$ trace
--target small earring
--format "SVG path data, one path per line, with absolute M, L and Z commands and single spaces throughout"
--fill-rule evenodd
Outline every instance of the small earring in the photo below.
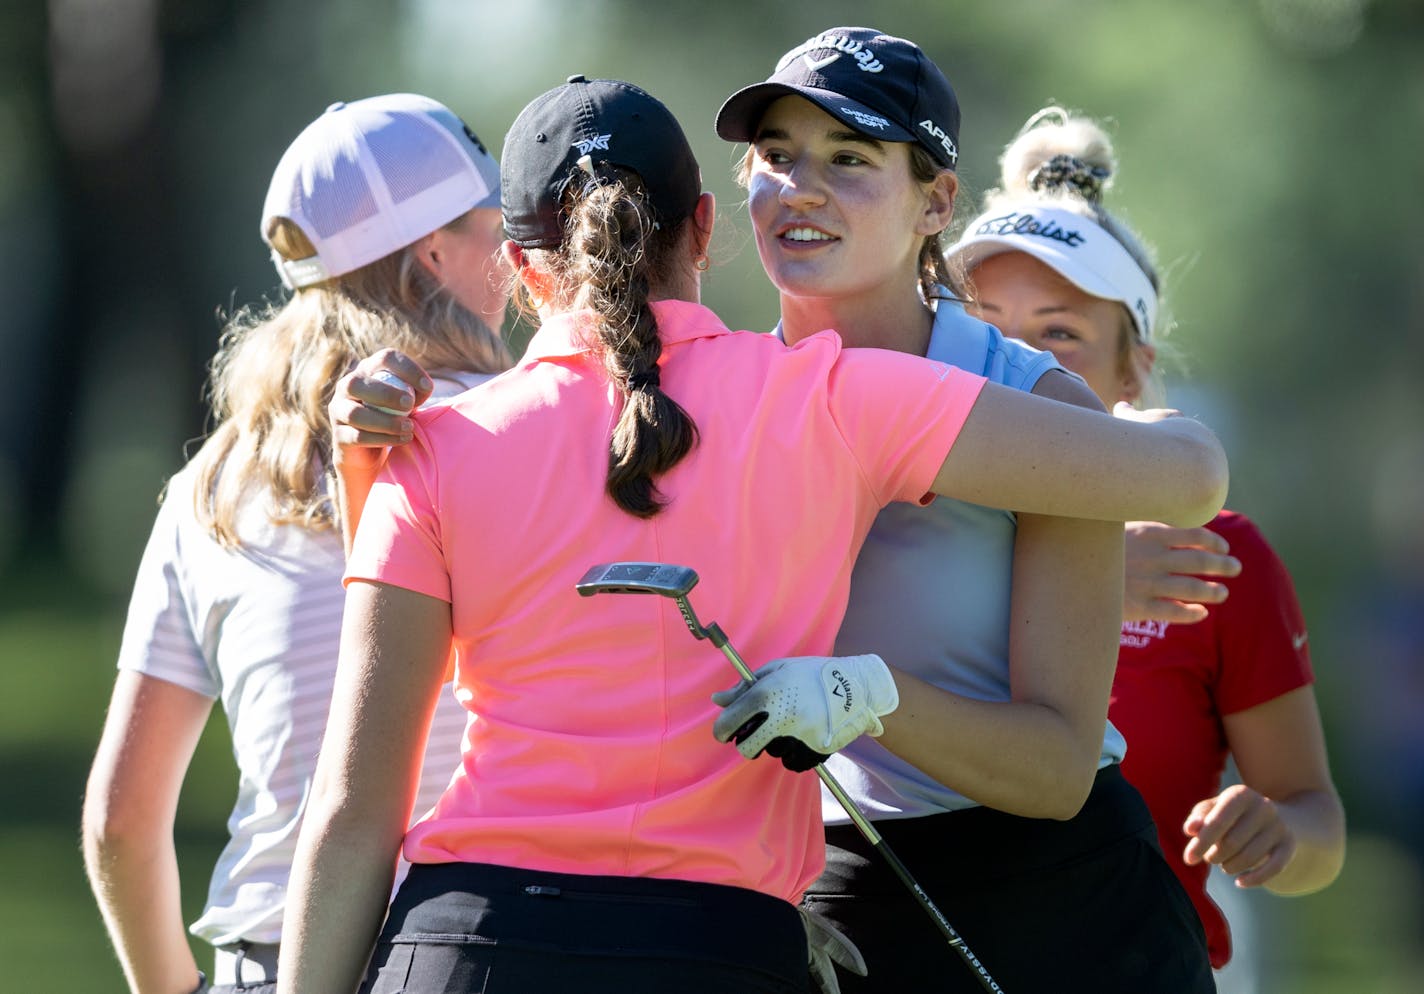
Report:
M 705 254 L 699 254 L 694 260 L 695 268 L 700 271 L 707 271 L 710 266 L 710 258 Z

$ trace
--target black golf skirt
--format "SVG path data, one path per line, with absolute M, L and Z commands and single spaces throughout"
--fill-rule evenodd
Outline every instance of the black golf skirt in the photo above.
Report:
M 590 994 L 675 991 L 693 994 L 810 994 L 806 937 L 797 908 L 788 902 L 750 889 L 673 880 L 549 873 L 483 864 L 414 864 L 396 896 L 361 990 L 362 994 Z
M 1154 824 L 1140 795 L 1113 765 L 1100 771 L 1084 808 L 1072 820 L 1029 819 L 980 807 L 920 818 L 876 822 L 876 828 L 1005 994 L 1087 992 L 1101 994 L 1199 994 L 1216 990 L 1203 930 L 1192 904 L 1160 851 Z M 840 972 L 842 994 L 903 994 L 910 991 L 981 992 L 985 989 L 912 894 L 852 825 L 828 827 L 827 871 L 811 887 L 803 903 L 832 920 L 857 944 L 870 969 L 866 979 Z

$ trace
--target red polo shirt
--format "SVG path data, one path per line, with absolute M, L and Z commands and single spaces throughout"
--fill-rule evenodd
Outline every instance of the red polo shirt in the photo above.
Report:
M 1109 716 L 1129 744 L 1122 772 L 1142 793 L 1155 819 L 1163 851 L 1189 894 L 1205 926 L 1212 964 L 1219 969 L 1231 956 L 1231 939 L 1225 916 L 1205 892 L 1209 864 L 1189 866 L 1182 859 L 1188 839 L 1181 828 L 1195 803 L 1219 794 L 1228 751 L 1221 716 L 1246 710 L 1313 682 L 1305 626 L 1292 583 L 1286 569 L 1253 522 L 1236 512 L 1224 511 L 1208 527 L 1228 541 L 1231 553 L 1243 563 L 1240 576 L 1225 581 L 1230 596 L 1199 623 L 1182 625 L 1151 621 L 1124 623 Z

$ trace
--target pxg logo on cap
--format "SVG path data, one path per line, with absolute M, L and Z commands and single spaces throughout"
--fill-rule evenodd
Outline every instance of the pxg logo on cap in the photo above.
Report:
M 501 174 L 503 218 L 508 238 L 525 248 L 558 246 L 564 238 L 563 214 L 564 194 L 576 177 L 589 177 L 605 164 L 636 173 L 644 186 L 655 223 L 673 225 L 691 215 L 701 194 L 700 168 L 680 126 L 667 107 L 637 86 L 621 80 L 591 79 L 578 74 L 529 102 L 506 134 Z

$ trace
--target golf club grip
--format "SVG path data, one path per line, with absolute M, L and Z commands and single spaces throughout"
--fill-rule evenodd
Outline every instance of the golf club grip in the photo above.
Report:
M 937 906 L 910 873 L 893 850 L 829 771 L 821 764 L 814 768 L 824 785 L 840 804 L 862 835 L 883 858 L 901 881 L 914 895 L 921 906 L 930 916 L 949 943 L 974 973 L 981 986 L 987 991 L 1003 994 L 1002 990 Z

